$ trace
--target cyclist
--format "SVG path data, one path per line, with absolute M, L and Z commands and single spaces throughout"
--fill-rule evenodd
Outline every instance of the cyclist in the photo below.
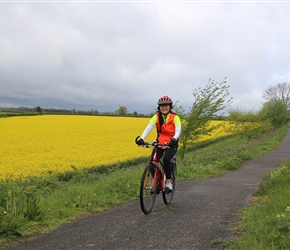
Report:
M 157 147 L 157 151 L 159 159 L 164 154 L 163 160 L 165 171 L 166 178 L 166 182 L 165 187 L 172 191 L 171 172 L 171 160 L 175 154 L 177 150 L 178 146 L 178 139 L 181 133 L 181 122 L 180 117 L 176 114 L 172 112 L 172 107 L 173 101 L 167 96 L 162 96 L 158 101 L 158 110 L 154 116 L 150 119 L 149 123 L 136 143 L 139 145 L 143 145 L 145 144 L 144 140 L 156 125 L 157 132 L 157 142 L 160 144 L 168 144 L 169 148 L 164 148 Z M 153 149 L 152 158 L 155 149 Z

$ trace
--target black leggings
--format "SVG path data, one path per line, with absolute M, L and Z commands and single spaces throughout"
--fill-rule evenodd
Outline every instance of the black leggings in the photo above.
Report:
M 152 160 L 155 150 L 157 150 L 158 158 L 160 159 L 164 153 L 163 159 L 164 167 L 166 178 L 167 179 L 171 179 L 171 160 L 175 154 L 177 150 L 177 147 L 173 147 L 165 149 L 162 149 L 158 147 L 156 148 L 154 148 L 152 152 L 151 159 Z

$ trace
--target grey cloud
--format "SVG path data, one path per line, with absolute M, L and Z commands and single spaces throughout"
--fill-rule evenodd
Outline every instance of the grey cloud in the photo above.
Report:
M 261 94 L 268 85 L 283 81 L 289 81 L 290 74 L 289 63 L 290 50 L 288 45 L 290 41 L 288 25 L 290 19 L 287 10 L 289 3 L 128 3 L 44 3 L 0 3 L 0 22 L 6 24 L 0 26 L 0 105 L 31 106 L 57 107 L 62 105 L 66 108 L 92 108 L 104 111 L 114 111 L 121 105 L 127 106 L 130 112 L 136 111 L 144 113 L 151 112 L 160 96 L 167 94 L 187 109 L 193 103 L 192 90 L 206 84 L 210 78 L 218 81 L 227 76 L 231 87 L 230 91 L 234 99 L 234 104 L 248 108 L 261 106 L 263 101 Z

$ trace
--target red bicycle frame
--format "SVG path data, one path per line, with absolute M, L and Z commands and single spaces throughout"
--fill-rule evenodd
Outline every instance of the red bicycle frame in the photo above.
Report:
M 160 162 L 159 161 L 157 151 L 157 150 L 155 147 L 151 163 L 156 167 L 155 169 L 154 177 L 152 183 L 152 188 L 156 187 L 157 182 L 159 183 L 157 192 L 158 191 L 162 191 L 164 190 L 165 176 L 164 171 L 164 167 L 162 163 Z M 161 164 L 162 167 L 160 168 L 159 164 Z

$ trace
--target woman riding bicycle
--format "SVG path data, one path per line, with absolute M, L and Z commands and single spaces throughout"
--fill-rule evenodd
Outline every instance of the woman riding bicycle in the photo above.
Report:
M 150 119 L 149 123 L 142 134 L 140 138 L 136 143 L 139 145 L 143 145 L 145 144 L 144 140 L 149 134 L 156 125 L 157 131 L 157 140 L 159 144 L 168 144 L 169 148 L 163 148 L 157 147 L 157 154 L 160 159 L 164 153 L 163 160 L 166 178 L 166 188 L 172 191 L 171 174 L 171 160 L 175 154 L 177 150 L 178 146 L 178 139 L 181 133 L 181 122 L 180 117 L 176 114 L 172 112 L 172 100 L 167 96 L 162 96 L 158 101 L 158 112 Z M 152 157 L 155 149 L 153 149 Z

